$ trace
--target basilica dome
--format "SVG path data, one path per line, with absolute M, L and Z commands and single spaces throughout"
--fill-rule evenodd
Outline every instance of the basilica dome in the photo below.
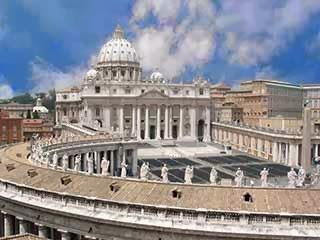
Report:
M 131 43 L 124 38 L 124 33 L 121 27 L 117 26 L 113 35 L 112 39 L 103 45 L 98 56 L 98 65 L 103 63 L 114 62 L 138 62 L 138 58 L 136 52 Z

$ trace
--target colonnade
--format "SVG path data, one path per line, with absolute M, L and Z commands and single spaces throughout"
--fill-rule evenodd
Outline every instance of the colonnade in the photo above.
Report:
M 230 128 L 228 129 L 220 127 L 213 127 L 213 141 L 220 144 L 230 144 L 233 148 L 250 154 L 259 157 L 275 162 L 292 166 L 296 166 L 300 164 L 300 157 L 301 147 L 298 141 L 294 140 L 281 138 L 281 136 L 278 138 L 273 138 L 269 136 L 263 132 L 261 134 L 257 133 L 253 133 L 245 130 L 241 131 Z
M 93 238 L 89 236 L 85 236 L 69 232 L 65 230 L 61 229 L 57 229 L 44 225 L 40 223 L 34 222 L 29 221 L 21 217 L 12 215 L 6 212 L 1 211 L 0 216 L 0 235 L 5 237 L 13 235 L 30 233 L 31 234 L 37 235 L 42 238 L 49 239 L 60 240 L 78 240 L 95 239 L 99 238 Z

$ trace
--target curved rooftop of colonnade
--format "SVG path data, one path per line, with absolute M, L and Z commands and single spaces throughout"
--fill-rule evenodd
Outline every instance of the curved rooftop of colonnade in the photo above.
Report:
M 72 172 L 65 172 L 34 166 L 26 160 L 28 152 L 27 144 L 19 144 L 0 150 L 1 161 L 0 168 L 0 179 L 32 187 L 55 192 L 63 192 L 73 195 L 78 195 L 129 204 L 160 206 L 165 206 L 173 208 L 202 209 L 217 211 L 232 212 L 243 212 L 278 214 L 299 214 L 316 215 L 320 214 L 320 206 L 317 204 L 320 198 L 320 189 L 314 189 L 263 188 L 233 187 L 220 186 L 200 185 L 193 184 L 191 185 L 172 183 L 168 184 L 152 181 L 144 182 L 139 180 L 129 179 L 123 179 L 115 177 L 89 176 L 81 174 L 76 174 Z M 66 185 L 61 184 L 61 177 L 69 175 L 72 181 Z M 27 174 L 30 169 L 36 169 L 37 175 L 32 177 Z M 181 198 L 173 197 L 172 190 L 176 190 L 181 193 Z M 111 191 L 110 186 L 111 184 L 118 186 L 118 191 Z M 245 201 L 244 195 L 250 194 L 250 201 Z M 10 164 L 14 164 L 14 169 L 9 171 Z

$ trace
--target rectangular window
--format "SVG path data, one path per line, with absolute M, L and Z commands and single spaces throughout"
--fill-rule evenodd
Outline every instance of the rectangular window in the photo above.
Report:
M 117 71 L 112 71 L 113 78 L 114 77 L 118 76 L 117 75 Z
M 101 86 L 95 86 L 95 93 L 100 93 L 100 89 L 101 91 L 100 87 Z
M 142 88 L 141 93 L 144 93 L 146 91 L 143 89 Z
M 199 95 L 203 95 L 204 93 L 204 92 L 203 88 L 200 88 L 199 91 Z
M 96 110 L 96 116 L 99 117 L 100 115 L 100 108 L 97 107 Z
M 189 90 L 186 90 L 186 95 L 189 95 Z
M 121 72 L 121 76 L 124 77 L 125 75 L 125 71 L 123 69 Z
M 131 90 L 129 89 L 125 89 L 125 94 L 130 94 L 131 92 Z
M 67 116 L 67 111 L 64 107 L 63 111 L 63 115 L 66 116 Z

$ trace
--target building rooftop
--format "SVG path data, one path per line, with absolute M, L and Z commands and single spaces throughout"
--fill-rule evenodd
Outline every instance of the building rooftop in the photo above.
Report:
M 87 176 L 70 172 L 67 173 L 29 165 L 26 161 L 27 153 L 27 144 L 23 143 L 0 151 L 5 151 L 2 158 L 2 164 L 0 164 L 0 175 L 2 179 L 36 188 L 40 188 L 48 191 L 61 192 L 68 194 L 85 196 L 110 201 L 114 201 L 122 203 L 138 205 L 165 206 L 169 208 L 198 209 L 205 209 L 213 211 L 234 212 L 242 211 L 256 213 L 281 214 L 297 214 L 320 215 L 320 207 L 317 203 L 320 197 L 320 189 L 299 189 L 277 188 L 231 187 L 221 186 L 176 184 L 178 183 L 166 184 L 155 181 L 151 181 L 145 182 L 132 179 L 122 179 L 114 177 Z M 61 184 L 61 177 L 69 175 L 72 181 L 67 185 Z M 33 177 L 29 177 L 27 171 L 32 168 L 37 170 L 38 175 Z M 171 193 L 175 190 L 181 191 L 181 198 L 174 198 Z M 111 184 L 116 184 L 120 189 L 116 192 L 110 191 Z M 253 201 L 249 203 L 244 200 L 244 196 L 248 194 L 252 197 Z M 14 163 L 15 169 L 8 171 L 6 167 L 10 163 Z

